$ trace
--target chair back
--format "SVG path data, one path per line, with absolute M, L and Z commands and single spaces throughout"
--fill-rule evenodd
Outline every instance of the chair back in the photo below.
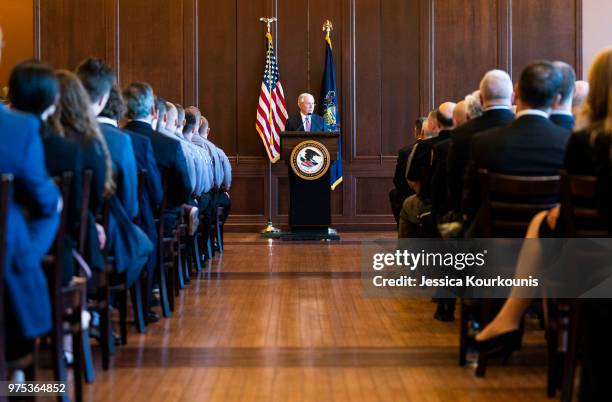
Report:
M 479 175 L 481 190 L 482 206 L 483 234 L 487 237 L 524 237 L 530 222 L 537 213 L 554 207 L 559 200 L 561 183 L 559 175 L 545 176 L 518 176 L 492 173 L 481 168 Z
M 609 237 L 610 233 L 607 226 L 607 222 L 600 212 L 596 203 L 598 184 L 598 177 L 592 176 L 572 175 L 565 171 L 560 174 L 562 179 L 561 214 L 560 218 L 562 224 L 564 237 L 575 237 L 586 238 Z
M 81 256 L 85 256 L 85 251 L 87 235 L 88 225 L 89 209 L 91 189 L 93 174 L 92 170 L 84 170 L 83 176 L 82 189 L 82 198 L 81 209 L 79 219 L 79 238 L 78 251 Z
M 6 244 L 7 220 L 10 196 L 12 187 L 13 176 L 9 174 L 3 174 L 0 179 L 0 300 L 2 305 L 0 308 L 0 381 L 7 381 L 7 372 L 5 350 L 5 334 L 6 326 L 4 314 L 5 299 L 4 288 L 4 267 L 6 248 Z
M 60 218 L 60 222 L 56 234 L 56 236 L 52 250 L 53 257 L 52 272 L 46 274 L 49 280 L 49 286 L 52 292 L 53 303 L 61 303 L 64 268 L 64 261 L 66 242 L 66 234 L 68 218 L 70 214 L 70 208 L 72 207 L 69 203 L 71 195 L 71 189 L 73 177 L 73 172 L 64 172 L 62 176 L 54 177 L 54 180 L 60 191 L 63 201 L 63 206 Z

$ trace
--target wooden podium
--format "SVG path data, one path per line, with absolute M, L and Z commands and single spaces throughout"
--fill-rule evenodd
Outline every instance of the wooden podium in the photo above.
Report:
M 331 190 L 330 169 L 338 154 L 339 132 L 282 132 L 281 137 L 281 159 L 287 161 L 290 187 L 290 201 L 289 224 L 292 231 L 282 238 L 288 240 L 320 240 L 324 239 L 335 240 L 339 239 L 334 230 L 330 229 L 331 221 Z

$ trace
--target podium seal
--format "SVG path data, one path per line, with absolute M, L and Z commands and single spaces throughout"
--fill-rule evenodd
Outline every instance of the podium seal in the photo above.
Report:
M 330 166 L 330 155 L 328 149 L 320 142 L 312 140 L 308 140 L 300 143 L 294 148 L 291 155 L 290 164 L 292 169 L 297 176 L 305 180 L 316 180 L 323 176 L 328 170 Z

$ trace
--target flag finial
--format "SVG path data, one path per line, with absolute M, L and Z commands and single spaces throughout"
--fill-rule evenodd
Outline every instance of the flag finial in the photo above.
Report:
M 270 33 L 271 25 L 273 23 L 277 21 L 277 19 L 276 17 L 268 18 L 262 17 L 258 20 L 261 22 L 266 23 L 267 27 L 267 33 Z
M 330 20 L 326 20 L 323 25 L 323 31 L 326 32 L 326 33 L 328 37 L 330 33 L 333 29 L 333 25 L 331 21 Z

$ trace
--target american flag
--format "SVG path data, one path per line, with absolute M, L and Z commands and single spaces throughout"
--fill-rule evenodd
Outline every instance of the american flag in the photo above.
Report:
M 257 115 L 256 128 L 262 140 L 271 162 L 274 163 L 280 159 L 280 134 L 285 128 L 285 124 L 288 117 L 283 90 L 280 80 L 279 73 L 273 46 L 271 33 L 266 34 L 268 43 L 267 47 L 265 71 L 261 89 L 257 111 Z

